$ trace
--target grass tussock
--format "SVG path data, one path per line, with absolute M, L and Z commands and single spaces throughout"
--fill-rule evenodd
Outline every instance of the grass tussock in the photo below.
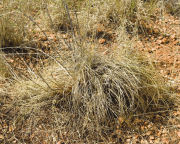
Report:
M 18 79 L 18 82 L 10 89 L 14 89 L 11 94 L 16 97 L 15 103 L 13 105 L 16 109 L 17 116 L 15 116 L 16 122 L 21 124 L 25 117 L 30 117 L 39 111 L 45 109 L 49 109 L 56 120 L 61 116 L 61 123 L 58 119 L 55 123 L 60 126 L 57 131 L 62 132 L 64 129 L 62 123 L 66 125 L 66 129 L 73 129 L 70 133 L 74 132 L 73 136 L 78 132 L 82 134 L 81 138 L 86 135 L 92 136 L 95 131 L 101 138 L 105 136 L 101 134 L 106 131 L 105 126 L 109 127 L 111 122 L 115 121 L 119 117 L 123 118 L 128 124 L 134 115 L 148 112 L 153 109 L 169 109 L 173 101 L 168 95 L 168 91 L 163 85 L 162 80 L 148 63 L 141 61 L 140 62 L 131 60 L 122 56 L 118 59 L 105 58 L 93 53 L 83 56 L 79 57 L 73 65 L 66 65 L 66 69 L 55 63 L 55 64 L 45 68 L 37 74 L 31 75 L 31 78 L 27 79 Z M 60 108 L 59 114 L 58 114 L 52 110 L 56 107 Z
M 148 69 L 145 65 L 140 64 L 127 59 L 122 58 L 120 61 L 115 61 L 107 59 L 104 59 L 98 56 L 91 56 L 93 57 L 88 57 L 82 60 L 80 65 L 76 73 L 76 82 L 73 88 L 73 104 L 77 113 L 81 113 L 85 116 L 91 119 L 95 117 L 101 121 L 109 119 L 109 120 L 120 116 L 128 118 L 134 113 L 140 112 L 141 113 L 147 112 L 149 106 L 158 106 L 162 101 L 166 106 L 165 101 L 167 101 L 168 96 L 164 92 L 160 80 L 156 81 L 153 75 L 156 74 Z
M 23 20 L 20 18 L 17 17 L 21 17 L 17 12 L 8 12 L 8 11 L 5 13 L 1 12 L 0 21 L 0 46 L 3 47 L 13 46 L 17 46 L 21 44 L 23 40 L 23 32 L 24 24 L 22 22 L 24 21 L 20 21 Z M 19 20 L 16 19 L 18 18 L 22 20 Z M 16 20 L 17 20 L 17 21 L 16 23 Z
M 3 12 L 0 18 L 0 47 L 18 46 L 22 44 L 25 37 L 27 37 L 29 26 L 36 26 L 41 27 L 42 23 L 38 23 L 32 19 L 27 23 L 23 20 L 34 17 L 29 12 L 34 10 L 40 15 L 46 14 L 44 25 L 55 30 L 56 36 L 58 32 L 68 33 L 72 37 L 72 41 L 64 39 L 59 41 L 58 47 L 66 46 L 66 52 L 60 48 L 52 52 L 52 54 L 47 54 L 41 50 L 36 50 L 51 59 L 49 64 L 42 66 L 38 69 L 32 69 L 29 62 L 23 61 L 26 66 L 28 75 L 24 75 L 13 77 L 14 84 L 5 89 L 8 95 L 14 98 L 8 110 L 13 112 L 13 119 L 14 125 L 18 126 L 25 122 L 28 125 L 24 125 L 27 135 L 31 133 L 28 129 L 30 128 L 35 129 L 42 111 L 48 111 L 52 117 L 50 120 L 50 133 L 54 133 L 63 134 L 67 132 L 66 138 L 82 140 L 86 143 L 91 139 L 97 142 L 99 138 L 108 138 L 108 132 L 118 125 L 117 119 L 120 117 L 131 126 L 131 118 L 138 114 L 142 114 L 152 111 L 169 109 L 174 101 L 169 94 L 169 90 L 164 84 L 163 80 L 148 60 L 145 60 L 135 52 L 133 45 L 133 39 L 129 39 L 127 33 L 135 34 L 138 27 L 138 21 L 142 19 L 148 19 L 148 12 L 153 12 L 158 1 L 152 1 L 130 0 L 112 1 L 108 0 L 102 1 L 88 0 L 52 2 L 47 0 L 38 2 L 32 1 L 27 8 L 27 14 L 20 4 L 16 12 Z M 113 32 L 115 29 L 117 36 L 117 48 L 111 52 L 106 57 L 98 51 L 99 46 L 93 38 L 97 36 L 97 29 L 99 24 L 103 24 L 104 29 L 112 27 Z M 148 5 L 152 5 L 150 9 L 142 11 L 140 10 Z M 87 38 L 92 38 L 92 42 L 86 42 Z M 128 30 L 131 26 L 133 30 Z M 60 13 L 57 9 L 61 9 Z M 5 66 L 2 64 L 0 68 Z M 6 72 L 2 71 L 3 75 Z

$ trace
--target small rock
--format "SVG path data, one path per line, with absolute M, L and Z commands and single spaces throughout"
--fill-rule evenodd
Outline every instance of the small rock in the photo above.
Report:
M 63 34 L 62 36 L 64 39 L 68 39 L 68 35 L 67 34 Z
M 56 42 L 57 40 L 57 38 L 54 38 L 53 41 Z
M 159 144 L 160 143 L 160 139 L 159 138 L 154 141 L 155 144 Z
M 156 138 L 154 136 L 150 136 L 150 139 L 153 140 Z
M 37 33 L 33 36 L 35 37 L 39 37 L 39 35 Z
M 43 41 L 47 41 L 49 39 L 45 36 L 41 36 L 40 40 Z
M 139 137 L 139 135 L 137 135 L 136 134 L 135 139 L 138 139 Z
M 153 126 L 151 129 L 152 131 L 157 129 L 157 127 Z
M 151 128 L 153 126 L 150 124 L 149 123 L 148 128 Z
M 144 126 L 147 126 L 148 124 L 147 120 L 145 123 L 144 121 Z
M 144 130 L 145 127 L 143 126 L 141 126 L 141 130 Z
M 176 35 L 174 34 L 170 36 L 172 39 L 175 39 Z
M 164 134 L 167 132 L 165 129 L 161 132 Z
M 162 140 L 163 144 L 169 144 L 169 140 L 166 138 L 162 138 Z
M 99 39 L 99 43 L 102 44 L 106 42 L 106 40 L 104 39 Z
M 148 135 L 152 135 L 154 133 L 151 131 L 149 131 L 145 134 Z

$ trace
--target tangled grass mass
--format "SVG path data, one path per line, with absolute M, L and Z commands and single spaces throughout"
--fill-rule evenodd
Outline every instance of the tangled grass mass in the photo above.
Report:
M 55 144 L 66 143 L 109 143 L 113 142 L 120 143 L 136 143 L 145 138 L 133 140 L 126 139 L 126 132 L 133 134 L 138 134 L 142 135 L 142 129 L 140 125 L 145 121 L 151 124 L 153 120 L 149 118 L 153 114 L 163 113 L 168 115 L 178 104 L 178 98 L 174 96 L 173 88 L 166 83 L 164 78 L 160 75 L 155 61 L 149 57 L 141 55 L 134 45 L 142 40 L 140 35 L 149 35 L 149 28 L 146 29 L 144 21 L 149 22 L 153 19 L 161 19 L 154 16 L 163 10 L 174 15 L 178 16 L 180 4 L 171 1 L 171 5 L 165 0 L 158 1 L 154 0 L 145 1 L 139 0 L 124 0 L 116 1 L 106 0 L 101 2 L 96 0 L 75 0 L 71 1 L 67 0 L 57 1 L 46 0 L 32 1 L 19 0 L 12 2 L 9 3 L 5 1 L 0 2 L 0 38 L 1 56 L 0 63 L 1 73 L 0 102 L 1 121 L 2 127 L 0 127 L 0 143 L 51 143 Z M 9 125 L 9 132 L 4 128 L 7 122 Z M 157 35 L 152 29 L 152 34 Z M 164 35 L 158 32 L 158 35 Z M 138 118 L 139 122 L 135 122 Z

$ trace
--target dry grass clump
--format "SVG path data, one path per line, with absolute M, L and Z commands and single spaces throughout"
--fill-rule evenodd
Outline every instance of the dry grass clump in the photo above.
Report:
M 15 12 L 11 12 L 7 11 L 8 12 L 1 12 L 0 19 L 0 46 L 3 47 L 12 46 L 16 46 L 21 44 L 23 40 L 23 27 L 24 29 L 22 18 L 18 13 L 14 11 Z M 17 18 L 20 19 L 22 20 L 17 20 Z
M 125 19 L 129 20 L 138 16 L 136 15 L 140 13 L 139 12 L 138 9 L 143 6 L 141 1 L 135 0 L 130 0 L 124 1 L 126 0 L 119 1 L 117 0 L 113 2 L 110 6 L 107 12 L 107 17 L 110 22 L 124 24 L 122 23 Z
M 138 8 L 144 4 L 139 0 L 106 1 L 100 2 L 93 0 L 91 4 L 90 1 L 80 1 L 87 7 L 77 9 L 77 15 L 71 13 L 73 6 L 67 9 L 67 5 L 72 4 L 70 0 L 66 3 L 56 3 L 54 10 L 52 5 L 47 5 L 52 1 L 45 2 L 44 10 L 49 11 L 47 16 L 51 21 L 50 25 L 57 30 L 62 30 L 70 33 L 74 39 L 66 45 L 71 51 L 66 56 L 65 52 L 60 50 L 50 56 L 40 50 L 36 50 L 51 58 L 49 66 L 45 66 L 40 69 L 31 69 L 26 62 L 28 76 L 15 77 L 14 85 L 8 87 L 6 91 L 8 95 L 13 96 L 13 102 L 10 107 L 10 111 L 14 113 L 13 117 L 15 125 L 26 123 L 26 135 L 31 134 L 30 128 L 35 129 L 42 111 L 48 110 L 51 114 L 52 118 L 50 117 L 52 123 L 49 124 L 51 128 L 50 132 L 45 128 L 45 133 L 64 133 L 69 132 L 69 141 L 73 138 L 87 140 L 100 137 L 104 137 L 105 132 L 110 129 L 116 119 L 120 117 L 125 121 L 130 122 L 132 117 L 136 114 L 147 112 L 151 110 L 164 109 L 168 109 L 173 101 L 169 95 L 168 90 L 164 85 L 163 81 L 160 76 L 156 72 L 151 64 L 140 57 L 136 55 L 135 51 L 132 47 L 133 40 L 130 41 L 127 35 L 127 23 L 137 18 L 140 10 Z M 117 40 L 119 45 L 112 55 L 102 57 L 96 50 L 89 50 L 88 45 L 92 47 L 91 43 L 85 42 L 89 31 L 92 35 L 96 34 L 97 24 L 105 22 L 107 21 L 106 25 L 119 24 L 116 28 L 118 36 Z M 24 25 L 22 22 L 17 28 L 10 23 L 11 19 L 2 17 L 2 21 L 8 25 L 1 26 L 0 36 L 1 46 L 14 46 L 18 45 L 22 42 Z M 78 26 L 78 21 L 81 28 L 79 35 L 83 37 L 82 41 L 78 40 L 76 36 L 78 32 L 74 31 L 73 35 L 68 30 L 76 23 Z M 62 14 L 58 13 L 52 16 L 51 13 L 55 14 L 58 8 L 62 8 Z M 70 20 L 79 20 L 74 22 L 70 23 Z M 9 38 L 8 34 L 12 31 L 8 29 L 13 29 Z M 64 54 L 63 58 L 57 58 Z M 19 35 L 15 37 L 16 31 Z M 116 121 L 114 125 L 119 125 Z M 97 131 L 96 136 L 93 134 Z M 93 41 L 95 46 L 97 43 Z M 77 8 L 79 5 L 75 5 Z M 69 27 L 63 28 L 69 25 Z
M 95 118 L 99 122 L 111 120 L 120 116 L 127 118 L 138 112 L 143 113 L 148 111 L 148 107 L 152 106 L 157 107 L 163 103 L 166 108 L 166 101 L 169 99 L 168 96 L 163 89 L 163 87 L 160 78 L 154 77 L 155 73 L 150 70 L 147 66 L 137 62 L 123 58 L 118 61 L 116 60 L 105 59 L 95 55 L 91 57 L 88 56 L 80 61 L 75 72 L 75 81 L 72 92 L 73 108 L 75 113 L 80 114 L 91 119 L 91 120 Z
M 57 32 L 63 32 L 63 33 L 72 31 L 72 29 L 74 29 L 77 27 L 77 23 L 76 19 L 77 13 L 79 13 L 82 9 L 83 8 L 82 5 L 86 6 L 85 5 L 86 2 L 87 4 L 87 0 L 80 0 L 74 1 L 69 0 L 65 1 L 60 1 L 56 2 L 46 1 L 44 4 L 44 9 L 43 11 L 48 14 L 48 15 L 45 20 L 46 21 L 46 25 L 52 29 Z M 77 12 L 75 15 L 75 11 Z M 72 26 L 73 23 L 73 27 Z
M 89 34 L 87 35 L 90 36 L 94 38 L 97 38 L 97 32 L 99 31 L 98 28 L 100 24 L 104 26 L 104 28 L 102 31 L 105 33 L 110 27 L 110 30 L 115 31 L 120 27 L 126 27 L 128 33 L 133 33 L 133 29 L 134 29 L 138 30 L 136 28 L 141 26 L 141 24 L 137 22 L 143 20 L 148 21 L 148 20 L 154 11 L 158 2 L 153 0 L 143 2 L 142 0 L 117 0 L 113 1 L 109 0 L 99 1 L 94 0 L 92 1 L 84 1 L 83 5 L 84 7 L 78 11 L 76 12 L 77 16 L 81 33 L 83 35 Z
M 22 45 L 25 38 L 28 37 L 29 34 L 28 29 L 29 31 L 29 26 L 30 24 L 28 19 L 24 14 L 28 15 L 33 12 L 32 11 L 36 9 L 35 5 L 33 6 L 34 1 L 29 2 L 23 1 L 13 1 L 7 0 L 6 2 L 2 2 L 2 6 L 0 9 L 0 45 L 1 49 L 2 47 L 4 48 L 3 51 L 5 52 L 9 52 L 13 50 L 11 49 L 5 49 L 5 47 L 13 47 Z
M 106 129 L 104 126 L 110 127 L 108 125 L 117 118 L 121 117 L 128 122 L 134 114 L 148 112 L 149 108 L 168 108 L 171 101 L 169 96 L 161 83 L 161 78 L 154 75 L 156 74 L 147 63 L 131 60 L 122 56 L 120 59 L 115 58 L 113 59 L 101 57 L 100 55 L 89 53 L 83 57 L 80 57 L 73 63 L 64 67 L 58 64 L 53 64 L 50 66 L 42 68 L 43 70 L 33 74 L 27 79 L 18 79 L 18 82 L 11 89 L 12 94 L 15 98 L 15 103 L 12 105 L 16 110 L 15 122 L 19 122 L 38 113 L 44 109 L 49 109 L 57 120 L 55 122 L 58 127 L 57 131 L 64 131 L 63 122 L 66 126 L 66 129 L 72 129 L 73 133 L 80 133 L 80 135 L 84 136 L 88 133 L 89 136 L 96 132 L 101 138 L 102 132 Z M 61 108 L 59 114 L 53 112 L 54 106 Z M 62 122 L 58 121 L 59 116 Z M 63 113 L 64 120 L 62 117 Z
M 48 106 L 53 102 L 50 100 L 61 100 L 61 98 L 66 98 L 65 95 L 71 93 L 72 81 L 67 72 L 57 64 L 51 64 L 51 66 L 46 66 L 48 67 L 43 68 L 43 71 L 40 70 L 36 71 L 31 71 L 29 72 L 30 76 L 28 77 L 19 77 L 16 84 L 13 88 L 13 89 L 17 89 L 13 95 L 18 95 L 17 99 L 21 100 L 20 104 L 25 104 L 24 106 L 30 106 L 34 107 L 39 106 Z M 26 105 L 27 102 L 28 105 Z
M 38 30 L 40 30 L 37 26 L 36 24 L 39 24 L 40 27 L 41 25 L 37 19 L 45 19 L 44 17 L 42 18 L 42 15 L 44 11 L 45 7 L 45 2 L 43 1 L 19 1 L 21 0 L 13 1 L 8 0 L 6 1 L 0 2 L 1 5 L 2 3 L 2 7 L 0 9 L 0 47 L 12 47 L 19 46 L 24 43 L 24 40 L 29 38 L 29 35 Z M 38 18 L 34 19 L 34 16 L 35 14 L 39 16 Z M 48 3 L 51 1 L 47 1 Z

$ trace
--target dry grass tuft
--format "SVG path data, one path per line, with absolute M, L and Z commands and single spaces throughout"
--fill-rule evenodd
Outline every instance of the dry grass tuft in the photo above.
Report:
M 155 72 L 151 71 L 146 65 L 127 59 L 122 58 L 120 61 L 108 59 L 105 59 L 99 56 L 96 55 L 92 56 L 88 56 L 82 59 L 79 63 L 76 70 L 75 75 L 75 83 L 73 86 L 73 96 L 72 96 L 74 112 L 90 119 L 95 119 L 100 122 L 105 121 L 111 120 L 120 116 L 127 118 L 138 112 L 143 113 L 148 111 L 148 107 L 152 106 L 157 107 L 162 103 L 167 107 L 166 103 L 168 99 L 168 96 L 163 89 L 163 87 L 160 79 L 155 78 Z
M 17 12 L 12 12 L 12 13 L 8 12 L 6 13 L 1 14 L 0 21 L 0 46 L 3 47 L 13 46 L 17 46 L 21 44 L 23 40 L 23 25 L 24 25 L 20 19 L 17 23 L 15 23 L 16 19 L 14 15 L 13 17 L 13 13 L 15 14 Z M 12 17 L 14 18 L 11 18 Z
M 72 129 L 69 135 L 74 136 L 80 133 L 79 139 L 81 139 L 85 136 L 92 136 L 95 132 L 97 137 L 104 137 L 103 133 L 110 129 L 111 123 L 121 116 L 126 122 L 130 122 L 133 115 L 150 111 L 153 108 L 163 108 L 168 109 L 172 101 L 164 87 L 158 75 L 151 69 L 149 64 L 142 61 L 139 62 L 131 60 L 122 56 L 120 60 L 115 59 L 105 58 L 93 53 L 89 53 L 83 57 L 78 58 L 76 62 L 72 65 L 66 65 L 66 71 L 57 64 L 46 67 L 40 72 L 31 76 L 30 80 L 18 79 L 18 82 L 13 86 L 14 90 L 10 93 L 16 97 L 15 103 L 12 105 L 18 114 L 15 118 L 15 122 L 20 124 L 24 119 L 35 115 L 44 109 L 49 109 L 56 120 L 55 123 L 58 127 L 57 131 L 61 132 L 65 132 L 62 123 L 66 125 L 66 129 Z M 59 114 L 54 111 L 55 107 L 60 108 Z M 66 72 L 68 71 L 70 75 Z
M 132 21 L 129 25 L 135 29 L 136 27 L 133 20 L 137 20 L 144 19 L 141 14 L 139 7 L 144 6 L 142 1 L 138 0 L 107 1 L 99 2 L 93 0 L 91 4 L 90 1 L 79 1 L 86 7 L 81 9 L 79 5 L 75 5 L 68 10 L 65 3 L 56 3 L 53 11 L 53 5 L 48 5 L 51 1 L 42 4 L 41 15 L 45 10 L 49 12 L 45 19 L 49 18 L 51 23 L 46 25 L 53 27 L 56 33 L 60 30 L 74 37 L 71 42 L 64 39 L 58 43 L 64 47 L 64 42 L 67 49 L 66 53 L 63 49 L 55 50 L 53 54 L 47 54 L 40 50 L 36 50 L 50 59 L 50 65 L 41 67 L 38 69 L 33 69 L 24 61 L 28 75 L 23 75 L 14 77 L 14 85 L 5 87 L 7 94 L 14 98 L 9 109 L 13 115 L 13 121 L 16 128 L 21 125 L 25 127 L 26 135 L 31 134 L 34 129 L 43 135 L 43 133 L 37 130 L 36 126 L 42 117 L 42 111 L 50 113 L 49 120 L 49 126 L 43 128 L 45 133 L 51 134 L 53 133 L 61 135 L 67 134 L 64 139 L 69 142 L 73 139 L 77 139 L 86 143 L 94 140 L 99 143 L 99 138 L 109 138 L 108 132 L 118 125 L 117 120 L 120 116 L 125 121 L 130 123 L 133 116 L 140 113 L 142 114 L 154 110 L 169 109 L 174 100 L 170 98 L 169 90 L 164 84 L 163 80 L 155 70 L 150 62 L 142 60 L 142 57 L 137 54 L 132 46 L 133 40 L 128 38 L 127 22 Z M 0 26 L 0 47 L 21 45 L 24 32 L 24 20 L 18 27 L 10 22 L 10 16 L 6 17 L 4 13 L 0 20 L 4 24 Z M 97 35 L 97 26 L 107 20 L 109 20 L 104 24 L 104 28 L 115 25 L 117 26 L 111 29 L 116 30 L 117 38 L 117 48 L 112 47 L 112 53 L 106 56 L 102 56 L 98 50 L 99 46 L 93 38 L 91 43 L 86 41 L 88 38 L 92 38 Z M 81 28 L 78 32 L 72 28 L 75 22 Z M 77 7 L 78 12 L 72 14 L 71 10 Z M 57 13 L 57 8 L 62 8 L 61 14 Z M 30 141 L 36 142 L 38 136 Z M 71 1 L 67 1 L 67 4 L 72 4 Z M 88 32 L 93 37 L 88 37 Z M 17 24 L 22 19 L 18 19 Z M 56 13 L 54 16 L 50 13 Z M 131 32 L 137 33 L 132 30 Z M 80 37 L 83 39 L 78 39 Z

